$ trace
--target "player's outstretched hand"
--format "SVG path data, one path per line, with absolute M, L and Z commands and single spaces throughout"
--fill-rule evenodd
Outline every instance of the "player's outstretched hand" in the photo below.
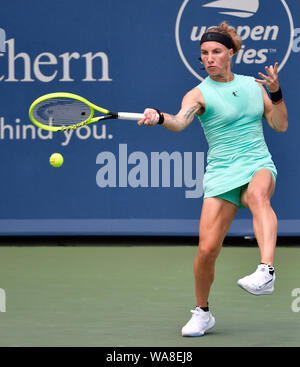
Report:
M 266 86 L 270 93 L 273 93 L 278 91 L 280 86 L 279 87 L 278 72 L 278 63 L 277 61 L 273 67 L 273 65 L 267 66 L 265 68 L 267 75 L 264 74 L 260 72 L 257 74 L 263 79 L 256 79 L 257 82 Z

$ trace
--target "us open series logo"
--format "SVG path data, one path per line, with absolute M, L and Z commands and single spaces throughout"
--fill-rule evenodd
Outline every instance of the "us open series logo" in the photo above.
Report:
M 235 73 L 256 75 L 266 65 L 270 65 L 279 62 L 279 71 L 284 67 L 290 55 L 293 46 L 294 28 L 292 15 L 288 6 L 284 0 L 273 0 L 271 5 L 273 10 L 270 13 L 270 2 L 258 0 L 220 0 L 216 1 L 198 0 L 184 0 L 179 10 L 176 21 L 175 30 L 175 36 L 178 52 L 185 66 L 194 76 L 200 80 L 204 79 L 206 75 L 206 71 L 201 71 L 198 59 L 200 55 L 200 39 L 208 27 L 218 25 L 224 20 L 236 28 L 243 41 L 242 49 L 233 57 L 234 69 Z

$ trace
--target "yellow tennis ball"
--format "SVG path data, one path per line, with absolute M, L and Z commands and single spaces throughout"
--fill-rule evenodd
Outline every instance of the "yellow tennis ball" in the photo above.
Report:
M 59 153 L 53 153 L 50 157 L 49 162 L 50 160 L 50 164 L 54 167 L 59 167 L 63 164 L 64 160 L 62 155 Z

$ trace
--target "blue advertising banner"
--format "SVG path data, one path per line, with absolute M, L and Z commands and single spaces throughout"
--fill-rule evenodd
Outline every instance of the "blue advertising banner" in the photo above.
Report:
M 28 109 L 32 102 L 41 95 L 58 91 L 76 93 L 96 104 L 116 111 L 143 112 L 145 107 L 154 107 L 173 114 L 177 114 L 184 94 L 207 77 L 198 60 L 200 54 L 199 41 L 205 29 L 224 20 L 236 27 L 243 40 L 243 47 L 233 59 L 233 73 L 255 76 L 267 66 L 279 61 L 279 77 L 289 115 L 289 128 L 286 133 L 275 132 L 264 122 L 265 137 L 278 171 L 276 191 L 271 203 L 278 217 L 278 235 L 300 235 L 300 217 L 298 183 L 300 179 L 300 163 L 298 147 L 300 132 L 298 105 L 300 33 L 300 2 L 295 0 L 221 0 L 217 1 L 203 0 L 64 0 L 58 1 L 12 0 L 2 2 L 0 16 L 0 141 L 1 163 L 0 235 L 197 235 L 203 196 L 202 184 L 206 161 L 207 144 L 200 124 L 196 118 L 188 128 L 179 133 L 170 132 L 160 126 L 142 127 L 131 121 L 112 120 L 104 123 L 85 126 L 79 129 L 57 133 L 41 130 L 31 123 L 28 116 Z M 228 233 L 233 236 L 253 234 L 251 215 L 248 209 L 240 209 Z M 64 155 L 64 163 L 59 169 L 49 165 L 49 157 L 54 151 Z

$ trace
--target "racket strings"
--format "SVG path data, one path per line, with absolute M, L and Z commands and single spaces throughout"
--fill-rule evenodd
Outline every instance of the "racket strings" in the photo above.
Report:
M 86 104 L 78 100 L 73 99 L 69 98 L 54 98 L 39 102 L 34 108 L 32 113 L 35 120 L 44 125 L 53 126 L 70 126 L 76 124 L 81 123 L 89 119 L 91 115 L 92 111 L 90 107 Z

